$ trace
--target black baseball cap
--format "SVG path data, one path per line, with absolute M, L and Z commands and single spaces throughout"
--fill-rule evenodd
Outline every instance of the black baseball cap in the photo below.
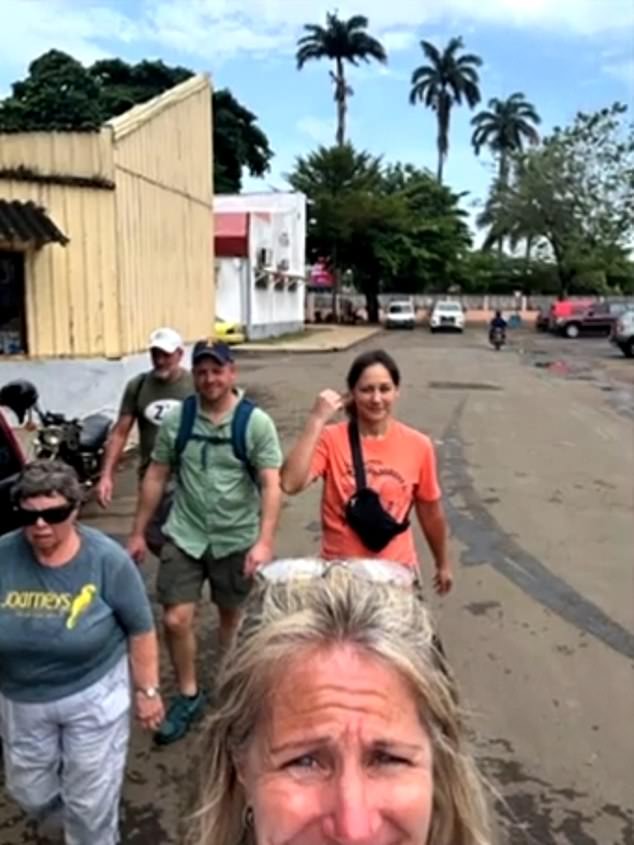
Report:
M 195 345 L 192 352 L 192 364 L 194 365 L 205 358 L 210 358 L 222 366 L 234 362 L 234 357 L 231 349 L 227 344 L 220 342 L 211 343 L 206 340 L 200 340 Z

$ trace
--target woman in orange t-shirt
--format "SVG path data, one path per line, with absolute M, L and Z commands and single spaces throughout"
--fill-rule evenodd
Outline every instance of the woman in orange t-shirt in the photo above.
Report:
M 282 487 L 290 496 L 299 493 L 320 477 L 324 482 L 321 509 L 322 533 L 322 556 L 327 559 L 343 559 L 353 557 L 378 557 L 411 566 L 418 566 L 412 530 L 410 526 L 397 534 L 378 552 L 370 550 L 348 522 L 346 509 L 357 490 L 348 421 L 328 424 L 337 412 L 345 409 L 359 432 L 367 486 L 377 494 L 383 510 L 402 526 L 413 508 L 435 559 L 436 571 L 434 582 L 437 593 L 446 594 L 452 587 L 453 575 L 447 552 L 447 531 L 437 476 L 434 446 L 428 437 L 393 418 L 393 408 L 399 392 L 400 372 L 393 358 L 384 350 L 373 350 L 356 357 L 347 376 L 349 395 L 345 398 L 332 389 L 320 392 L 302 433 L 287 458 L 282 471 Z

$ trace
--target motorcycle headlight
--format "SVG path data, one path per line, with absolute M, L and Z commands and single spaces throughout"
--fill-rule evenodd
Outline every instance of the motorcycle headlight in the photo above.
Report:
M 60 445 L 62 441 L 62 437 L 59 431 L 53 430 L 46 430 L 41 432 L 40 436 L 40 440 L 43 445 L 50 448 L 56 448 Z

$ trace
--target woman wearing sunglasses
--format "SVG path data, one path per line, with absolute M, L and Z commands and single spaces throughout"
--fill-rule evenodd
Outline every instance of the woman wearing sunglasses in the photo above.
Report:
M 409 516 L 413 508 L 434 557 L 436 569 L 434 584 L 438 593 L 445 594 L 452 588 L 453 575 L 447 552 L 447 531 L 437 474 L 434 446 L 428 437 L 394 418 L 394 408 L 402 379 L 397 364 L 385 350 L 371 350 L 357 357 L 350 368 L 347 378 L 348 393 L 345 398 L 333 390 L 321 391 L 299 438 L 286 459 L 281 476 L 282 487 L 290 496 L 299 493 L 319 479 L 323 480 L 321 511 L 323 557 L 331 560 L 374 555 L 417 568 L 418 562 Z M 349 420 L 328 424 L 342 409 L 348 413 Z
M 158 688 L 158 646 L 150 605 L 138 570 L 123 549 L 104 534 L 76 523 L 83 492 L 73 469 L 60 462 L 35 461 L 25 467 L 12 492 L 19 529 L 0 538 L 0 724 L 7 791 L 34 820 L 44 835 L 63 828 L 67 843 L 74 845 L 113 845 L 118 842 L 118 808 L 129 737 L 131 700 L 130 673 L 134 687 L 134 710 L 143 727 L 154 731 L 164 715 Z
M 453 679 L 436 650 L 428 612 L 412 586 L 413 568 L 374 559 L 330 563 L 308 559 L 278 561 L 261 568 L 236 636 L 221 668 L 214 711 L 203 748 L 204 783 L 202 805 L 189 839 L 190 845 L 423 845 L 490 845 L 482 786 L 466 742 Z

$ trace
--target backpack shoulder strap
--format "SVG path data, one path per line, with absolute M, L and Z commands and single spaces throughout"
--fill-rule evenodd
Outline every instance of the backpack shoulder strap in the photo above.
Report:
M 136 383 L 134 387 L 134 412 L 136 417 L 141 417 L 139 406 L 139 402 L 142 391 L 147 379 L 148 373 L 144 372 L 136 377 Z
M 192 435 L 197 411 L 197 396 L 193 394 L 186 397 L 182 404 L 179 426 L 174 446 L 175 448 L 176 461 L 178 462 L 186 446 Z
M 247 431 L 249 422 L 252 414 L 256 407 L 255 403 L 250 399 L 243 397 L 239 402 L 235 408 L 231 428 L 231 436 L 232 446 L 235 457 L 244 464 L 251 479 L 257 486 L 258 482 L 258 477 L 256 468 L 250 462 L 248 457 L 247 442 Z

